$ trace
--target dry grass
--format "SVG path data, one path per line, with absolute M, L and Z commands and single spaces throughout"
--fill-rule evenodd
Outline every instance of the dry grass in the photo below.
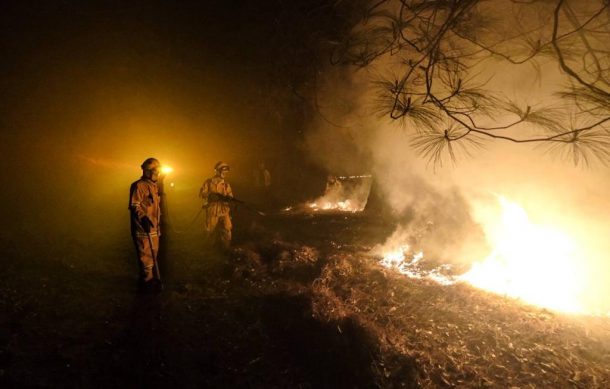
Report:
M 313 285 L 313 311 L 320 320 L 337 321 L 350 317 L 374 335 L 378 342 L 380 360 L 389 359 L 397 354 L 415 362 L 418 387 L 501 387 L 505 388 L 552 387 L 602 388 L 610 386 L 610 323 L 605 319 L 588 318 L 586 324 L 574 318 L 559 315 L 474 289 L 466 285 L 443 287 L 430 281 L 408 279 L 379 267 L 368 258 L 337 254 L 332 257 L 319 278 Z M 384 364 L 380 371 L 378 366 L 372 366 L 380 373 L 379 382 L 382 386 L 401 386 L 400 366 Z

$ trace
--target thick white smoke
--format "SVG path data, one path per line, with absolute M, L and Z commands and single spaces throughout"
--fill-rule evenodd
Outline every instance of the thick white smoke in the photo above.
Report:
M 610 263 L 605 256 L 610 250 L 610 221 L 610 170 L 603 165 L 575 166 L 570 162 L 545 153 L 542 148 L 495 141 L 488 142 L 485 148 L 469 158 L 464 157 L 453 164 L 435 165 L 415 154 L 409 143 L 414 129 L 375 113 L 374 92 L 371 82 L 380 72 L 379 66 L 375 69 L 351 71 L 352 78 L 345 77 L 346 68 L 329 68 L 318 92 L 319 109 L 322 115 L 310 127 L 306 141 L 312 158 L 329 171 L 372 172 L 377 185 L 378 195 L 398 221 L 398 227 L 392 238 L 421 245 L 427 258 L 455 263 L 472 263 L 485 257 L 490 252 L 473 208 L 496 201 L 496 195 L 502 195 L 518 203 L 525 209 L 532 221 L 556 226 L 572 236 L 578 245 L 579 260 L 587 277 L 587 288 L 580 297 L 589 311 L 610 312 L 610 302 L 603 297 L 610 295 Z M 551 101 L 553 86 L 558 84 L 559 72 L 547 64 L 543 73 L 535 74 L 531 70 L 504 72 L 490 82 L 489 87 L 502 90 L 516 100 L 531 105 Z M 492 66 L 482 72 L 486 77 L 495 73 Z

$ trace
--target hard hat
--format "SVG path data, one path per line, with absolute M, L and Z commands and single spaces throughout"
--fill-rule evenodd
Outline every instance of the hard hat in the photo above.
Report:
M 220 161 L 215 164 L 214 169 L 217 171 L 230 170 L 230 166 L 226 163 L 222 161 Z
M 153 157 L 147 159 L 142 163 L 141 168 L 144 170 L 149 170 L 155 167 L 159 167 L 160 166 L 160 162 L 155 158 L 151 158 Z

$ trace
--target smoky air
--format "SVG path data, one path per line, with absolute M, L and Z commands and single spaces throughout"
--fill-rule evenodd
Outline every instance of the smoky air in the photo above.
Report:
M 2 185 L 0 192 L 0 387 L 86 387 L 156 386 L 161 387 L 395 387 L 610 387 L 610 281 L 610 209 L 609 12 L 605 1 L 514 2 L 345 1 L 184 1 L 175 4 L 157 0 L 141 2 L 6 1 L 0 20 L 0 154 Z

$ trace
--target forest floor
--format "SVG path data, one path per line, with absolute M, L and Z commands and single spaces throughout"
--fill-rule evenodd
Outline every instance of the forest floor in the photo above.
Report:
M 108 241 L 84 243 L 73 237 L 48 237 L 0 234 L 0 254 L 4 260 L 0 277 L 0 387 L 81 387 L 280 387 L 284 388 L 387 387 L 605 388 L 610 387 L 610 321 L 606 318 L 561 315 L 460 284 L 445 286 L 426 280 L 410 279 L 382 267 L 366 252 L 390 234 L 393 227 L 363 215 L 344 215 L 279 215 L 253 220 L 236 218 L 235 245 L 228 255 L 203 247 L 200 234 L 167 232 L 161 256 L 165 289 L 159 294 L 137 294 L 134 250 L 128 236 L 109 237 Z

